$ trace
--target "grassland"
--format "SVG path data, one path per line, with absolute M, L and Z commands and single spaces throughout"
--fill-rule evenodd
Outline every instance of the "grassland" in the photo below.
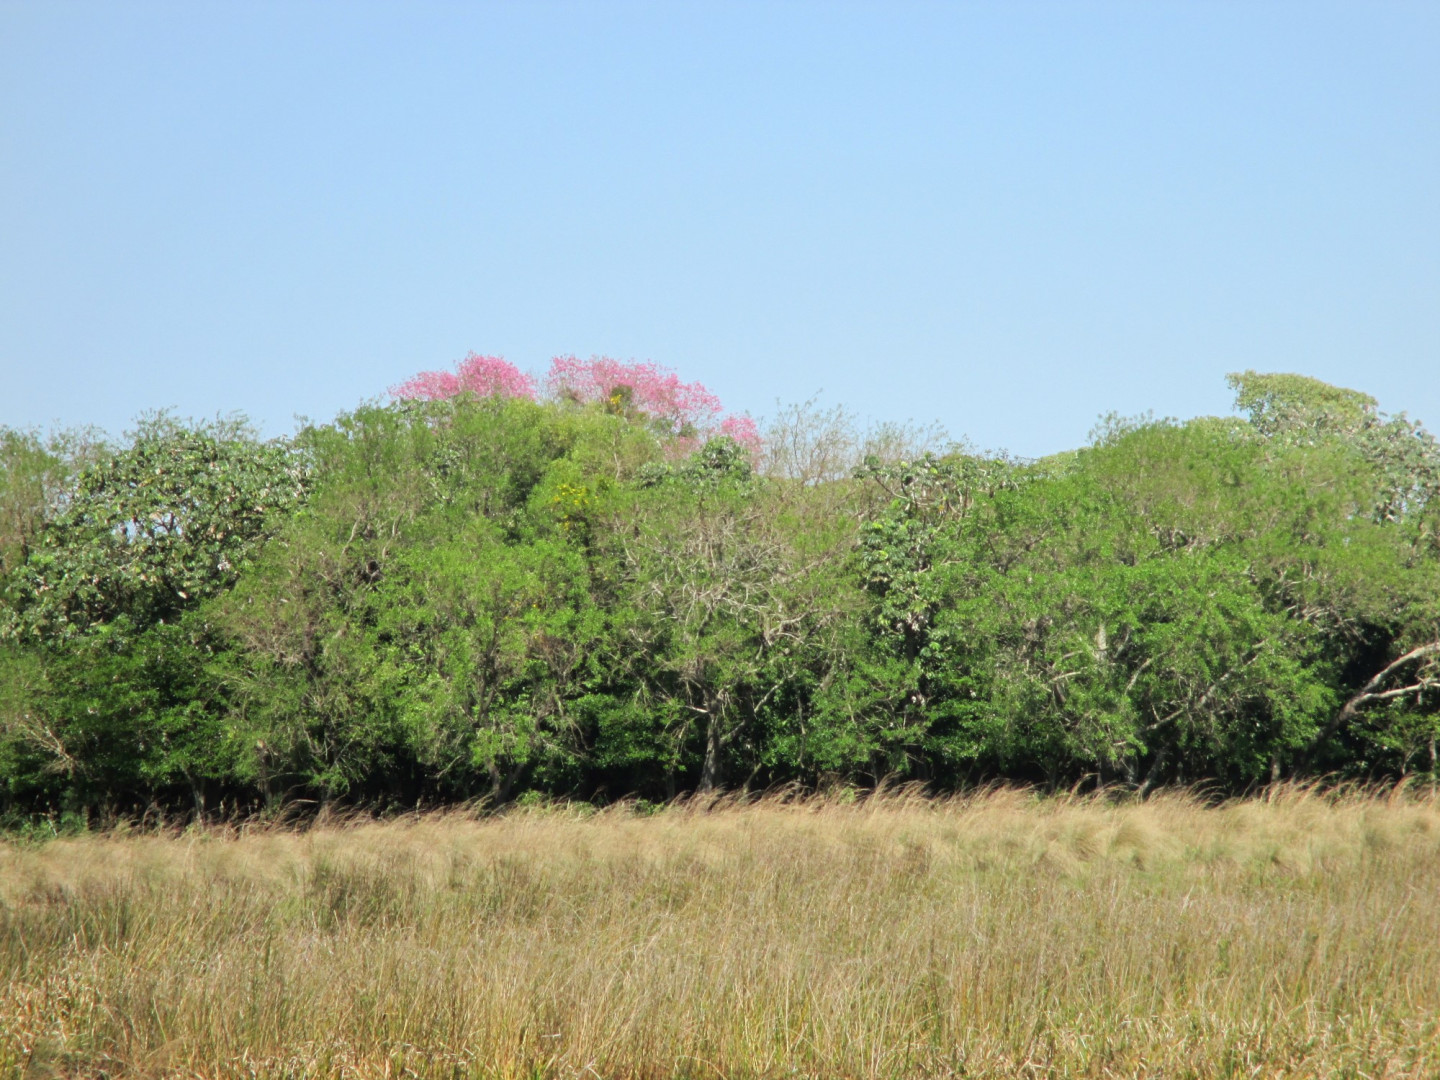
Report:
M 1038 798 L 1009 790 L 942 802 L 912 798 L 769 800 L 639 814 L 633 808 L 529 810 L 488 818 L 458 813 L 314 827 L 96 835 L 38 843 L 0 842 L 0 1072 L 10 1076 L 443 1077 L 1440 1076 L 1440 802 L 1431 795 L 1327 795 L 1291 788 L 1260 799 L 1207 808 L 1186 795 L 1160 795 L 1144 803 Z

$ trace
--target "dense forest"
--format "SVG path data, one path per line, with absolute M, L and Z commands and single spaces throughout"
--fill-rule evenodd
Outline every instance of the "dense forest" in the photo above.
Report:
M 841 410 L 794 406 L 763 426 L 724 414 L 713 395 L 649 365 L 560 358 L 540 385 L 497 358 L 470 356 L 453 372 L 428 372 L 329 423 L 308 424 L 289 439 L 263 440 L 241 419 L 192 422 L 156 413 L 119 440 L 94 432 L 0 430 L 0 814 L 86 821 L 148 812 L 230 814 L 333 802 L 384 808 L 472 799 L 670 797 L 688 790 L 917 780 L 941 790 L 1001 779 L 1052 786 L 1198 783 L 1233 792 L 1281 778 L 1435 776 L 1440 709 L 1440 447 L 1417 422 L 1380 412 L 1371 397 L 1296 375 L 1236 374 L 1236 418 L 1102 420 L 1086 448 L 1035 461 L 979 452 L 915 427 L 860 428 Z

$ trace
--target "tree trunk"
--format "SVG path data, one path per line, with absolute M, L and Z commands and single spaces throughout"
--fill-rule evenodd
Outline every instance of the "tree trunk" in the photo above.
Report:
M 1142 783 L 1138 791 L 1138 796 L 1144 800 L 1160 779 L 1162 770 L 1168 757 L 1169 743 L 1164 743 L 1159 747 Z
M 722 743 L 719 718 L 712 713 L 707 716 L 706 749 L 698 790 L 701 793 L 711 793 L 717 791 L 723 783 Z
M 493 805 L 500 805 L 507 800 L 527 767 L 524 762 L 513 762 L 508 769 L 502 772 L 497 762 L 492 760 L 487 767 L 491 783 L 489 797 Z
M 191 792 L 194 811 L 195 820 L 203 822 L 205 815 L 205 797 L 203 781 L 198 779 L 186 768 L 183 773 Z

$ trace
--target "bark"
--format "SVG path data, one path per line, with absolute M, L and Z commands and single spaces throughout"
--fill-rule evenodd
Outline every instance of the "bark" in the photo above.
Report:
M 1159 747 L 1154 758 L 1138 791 L 1138 796 L 1143 800 L 1153 788 L 1160 778 L 1162 770 L 1167 760 L 1170 745 L 1167 741 Z
M 191 793 L 195 817 L 197 821 L 203 821 L 205 817 L 206 801 L 203 780 L 198 779 L 186 768 L 183 772 Z
M 515 762 L 502 772 L 497 762 L 491 761 L 488 766 L 488 771 L 491 782 L 490 799 L 497 805 L 505 802 L 528 766 L 523 762 Z
M 723 782 L 722 744 L 719 718 L 712 714 L 707 718 L 706 749 L 698 790 L 702 793 L 710 793 L 718 790 Z

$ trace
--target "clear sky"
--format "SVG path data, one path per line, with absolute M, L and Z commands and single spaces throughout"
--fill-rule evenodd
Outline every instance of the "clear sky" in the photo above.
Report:
M 95 423 L 118 432 L 142 409 L 169 405 L 190 416 L 242 409 L 273 434 L 293 429 L 295 413 L 324 420 L 422 369 L 447 366 L 473 348 L 539 371 L 556 352 L 650 359 L 710 385 L 731 408 L 759 416 L 816 393 L 874 419 L 938 420 L 981 445 L 1035 456 L 1079 444 L 1104 411 L 1184 416 L 1228 411 L 1227 370 L 1293 370 L 1361 389 L 1440 428 L 1440 4 L 1359 2 L 1031 3 L 652 3 L 72 2 L 0 0 L 0 424 Z

